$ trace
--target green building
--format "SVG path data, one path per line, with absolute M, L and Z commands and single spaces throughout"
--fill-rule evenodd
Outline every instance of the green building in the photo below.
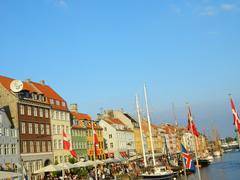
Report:
M 77 106 L 76 104 L 72 104 L 70 105 L 71 113 L 71 129 L 72 143 L 72 147 L 78 155 L 78 160 L 82 159 L 82 158 L 86 159 L 88 158 L 87 151 L 87 128 L 85 122 L 86 120 L 90 118 L 87 114 L 78 113 L 77 110 Z

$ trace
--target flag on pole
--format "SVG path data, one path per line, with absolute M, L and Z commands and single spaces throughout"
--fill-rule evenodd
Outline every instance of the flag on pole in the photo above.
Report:
M 77 158 L 77 154 L 76 153 L 72 148 L 70 141 L 68 140 L 68 136 L 63 130 L 63 148 L 64 150 L 68 150 L 74 158 Z
M 193 161 L 190 155 L 187 151 L 183 145 L 182 143 L 181 145 L 182 157 L 183 157 L 185 164 L 186 169 L 190 169 L 188 170 L 195 172 L 195 166 Z
M 234 124 L 236 127 L 237 132 L 240 134 L 240 120 L 238 115 L 233 101 L 231 97 L 230 96 L 230 101 L 233 115 L 234 123 Z
M 196 126 L 193 120 L 191 110 L 189 106 L 188 119 L 188 128 L 187 126 L 188 130 L 192 131 L 192 132 L 197 138 L 199 135 L 199 134 L 197 130 Z
M 97 150 L 99 146 L 99 142 L 96 131 L 93 127 L 93 129 L 94 143 L 94 149 L 96 154 L 98 155 L 98 151 Z

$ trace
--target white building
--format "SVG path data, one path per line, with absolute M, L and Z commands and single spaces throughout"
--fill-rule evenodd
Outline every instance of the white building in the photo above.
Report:
M 134 155 L 135 146 L 134 145 L 134 135 L 132 130 L 128 128 L 127 127 L 123 122 L 116 118 L 104 118 L 106 119 L 102 119 L 99 121 L 99 125 L 103 128 L 103 136 L 106 142 L 107 147 L 105 153 L 109 155 L 109 157 L 127 158 Z

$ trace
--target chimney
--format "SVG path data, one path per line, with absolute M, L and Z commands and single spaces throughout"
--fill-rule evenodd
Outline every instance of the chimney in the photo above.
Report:
M 75 104 L 70 104 L 70 111 L 77 112 L 78 112 L 78 107 L 77 103 L 73 103 Z
M 40 80 L 39 83 L 43 85 L 45 85 L 45 80 Z

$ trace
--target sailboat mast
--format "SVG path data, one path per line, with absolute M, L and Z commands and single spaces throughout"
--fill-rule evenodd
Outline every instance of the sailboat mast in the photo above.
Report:
M 144 142 L 142 129 L 141 120 L 140 109 L 139 111 L 140 107 L 139 109 L 138 95 L 136 95 L 136 105 L 137 113 L 139 124 L 141 137 L 142 145 L 143 154 L 144 162 L 144 166 L 147 167 L 146 157 L 145 152 Z
M 174 103 L 172 103 L 172 107 L 173 117 L 174 118 L 176 127 L 178 127 L 178 120 L 175 112 L 175 108 Z
M 148 125 L 150 136 L 150 141 L 152 153 L 153 163 L 154 167 L 156 164 L 154 150 L 152 136 L 151 125 L 149 111 L 148 104 L 147 95 L 147 91 L 145 83 L 144 86 L 144 90 L 145 100 L 147 115 Z

